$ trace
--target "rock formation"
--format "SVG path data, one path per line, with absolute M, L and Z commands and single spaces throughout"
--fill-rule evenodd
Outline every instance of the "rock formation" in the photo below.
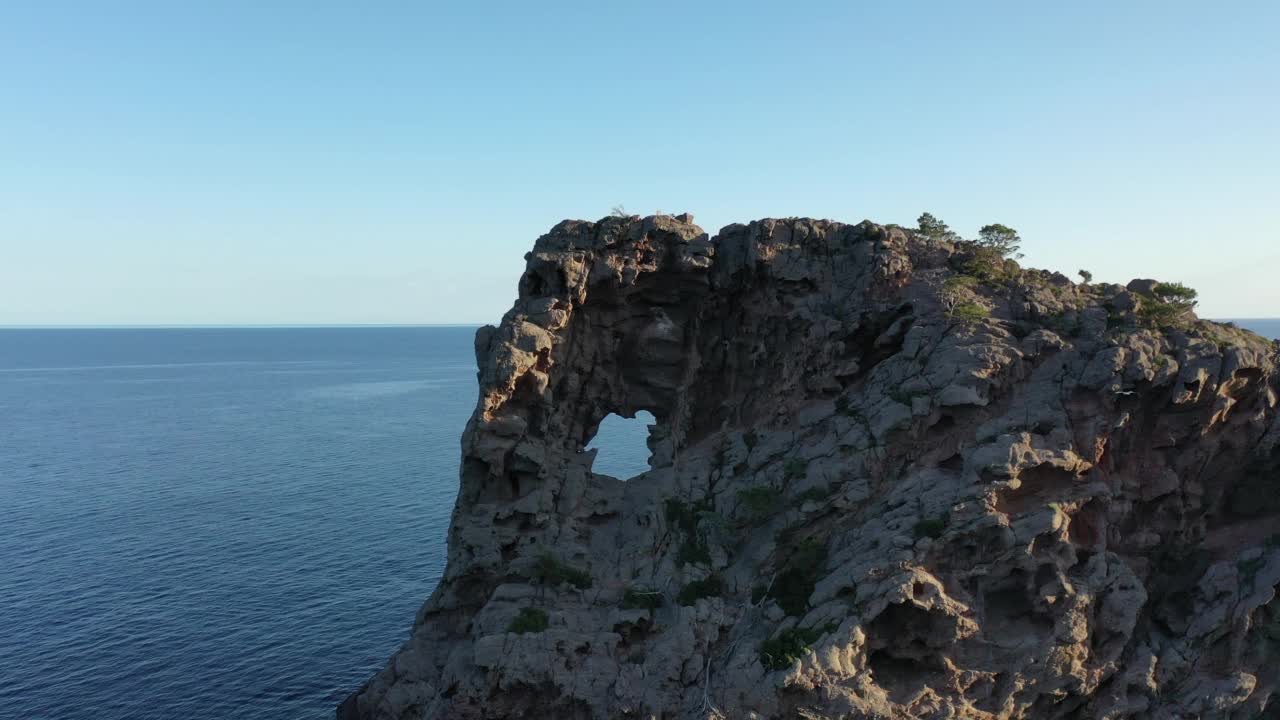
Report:
M 976 718 L 1280 718 L 1280 432 L 1276 344 L 1228 325 L 1187 318 L 1169 327 L 1151 327 L 1154 282 L 1078 286 L 1063 276 L 983 257 L 971 243 L 930 240 L 901 227 L 801 219 L 767 220 L 726 227 L 712 240 L 686 215 L 562 222 L 537 241 L 520 282 L 518 300 L 499 325 L 476 333 L 480 399 L 462 438 L 461 485 L 449 533 L 446 575 L 417 617 L 410 639 L 384 669 L 339 707 L 339 718 Z M 583 451 L 603 417 L 652 412 L 650 471 L 628 480 L 592 473 L 594 451 Z

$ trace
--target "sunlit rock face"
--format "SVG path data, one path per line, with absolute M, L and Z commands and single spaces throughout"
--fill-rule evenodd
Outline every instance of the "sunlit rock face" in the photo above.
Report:
M 727 227 L 711 239 L 686 215 L 562 222 L 535 242 L 514 305 L 498 325 L 476 333 L 479 402 L 462 436 L 460 491 L 450 530 L 448 571 L 416 619 L 411 638 L 380 672 L 339 707 L 340 718 L 1255 718 L 1275 715 L 1280 677 L 1280 433 L 1276 345 L 1233 327 L 1184 318 L 1171 328 L 1146 328 L 1151 285 L 1076 285 L 1061 275 L 998 262 L 982 269 L 971 244 L 930 241 L 900 227 L 800 219 L 766 220 Z M 629 480 L 592 472 L 594 450 L 584 451 L 603 417 L 652 412 L 650 470 Z

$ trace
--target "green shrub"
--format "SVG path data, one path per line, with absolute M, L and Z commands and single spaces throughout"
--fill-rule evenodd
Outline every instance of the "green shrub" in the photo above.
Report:
M 697 533 L 699 516 L 703 513 L 714 511 L 710 502 L 704 501 L 693 503 L 687 503 L 677 498 L 668 498 L 664 503 L 664 513 L 667 523 L 690 535 Z
M 830 488 L 812 487 L 795 496 L 794 502 L 797 507 L 802 505 L 810 501 L 817 502 L 821 502 L 827 499 L 831 494 Z
M 918 219 L 918 228 L 916 232 L 928 240 L 953 242 L 960 239 L 959 235 L 951 230 L 947 224 L 926 211 Z
M 981 248 L 993 251 L 1002 258 L 1019 257 L 1018 252 L 1020 248 L 1020 237 L 1016 230 L 1001 224 L 997 223 L 987 225 L 981 228 L 976 242 Z
M 979 278 L 969 275 L 954 275 L 943 282 L 943 293 L 949 296 L 955 296 L 967 291 L 972 291 L 980 282 Z
M 1162 329 L 1184 325 L 1189 318 L 1190 313 L 1197 305 L 1197 291 L 1180 283 L 1157 283 L 1150 293 L 1144 293 L 1137 312 L 1140 321 L 1149 328 Z
M 947 523 L 947 519 L 945 515 L 934 518 L 925 519 L 916 523 L 914 527 L 915 537 L 919 539 L 926 537 L 937 539 L 943 534 Z
M 711 562 L 710 549 L 704 533 L 700 527 L 700 523 L 712 517 L 719 518 L 710 502 L 687 503 L 676 498 L 668 498 L 664 504 L 665 518 L 669 524 L 679 529 L 684 534 L 684 539 L 677 552 L 676 562 L 680 564 L 707 564 Z
M 663 605 L 663 596 L 659 591 L 643 588 L 632 587 L 625 592 L 621 605 L 622 609 L 655 609 Z
M 799 479 L 805 477 L 808 467 L 808 461 L 798 458 L 789 458 L 784 465 L 784 478 L 788 480 Z
M 561 562 L 549 553 L 544 553 L 540 558 L 533 575 L 547 585 L 554 587 L 566 582 L 579 589 L 591 588 L 592 582 L 590 575 L 586 571 L 572 567 Z
M 973 277 L 981 283 L 995 283 L 1007 279 L 1010 269 L 1006 265 L 1004 256 L 996 249 L 975 245 L 969 245 L 969 255 L 960 263 L 960 270 L 966 275 Z
M 700 538 L 687 538 L 680 546 L 677 551 L 676 562 L 680 564 L 710 564 L 711 558 L 709 545 Z
M 719 577 L 713 575 L 701 580 L 691 581 L 682 588 L 677 597 L 678 603 L 683 606 L 694 606 L 698 599 L 702 598 L 719 596 L 723 591 L 723 584 Z
M 549 624 L 548 614 L 541 609 L 525 607 L 519 613 L 510 623 L 506 631 L 519 634 L 538 633 L 546 630 Z
M 951 308 L 946 314 L 949 318 L 963 322 L 977 322 L 990 317 L 990 310 L 984 306 L 977 303 L 968 302 L 959 304 Z
M 767 590 L 767 596 L 773 599 L 788 616 L 802 616 L 809 608 L 809 599 L 814 591 L 816 583 L 827 557 L 827 547 L 810 537 L 785 553 L 786 561 L 780 573 L 774 578 L 772 586 Z
M 1058 334 L 1073 337 L 1079 337 L 1083 330 L 1078 312 L 1065 310 L 1053 314 L 1045 318 L 1044 325 Z
M 804 629 L 796 628 L 790 628 L 779 633 L 774 637 L 763 642 L 760 649 L 760 658 L 762 663 L 767 669 L 776 671 L 788 669 L 808 651 L 811 644 L 819 639 L 825 629 L 813 628 Z
M 779 491 L 771 487 L 762 485 L 740 490 L 736 493 L 739 501 L 746 509 L 753 519 L 757 520 L 772 514 L 777 508 L 780 495 Z

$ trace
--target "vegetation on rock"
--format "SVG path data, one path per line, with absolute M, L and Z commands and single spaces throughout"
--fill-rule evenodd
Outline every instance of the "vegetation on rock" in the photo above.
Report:
M 951 230 L 948 225 L 926 211 L 918 219 L 918 233 L 930 240 L 952 242 L 960 240 L 960 236 Z
M 1197 304 L 1197 291 L 1182 284 L 1183 283 L 1156 283 L 1149 292 L 1143 293 L 1138 309 L 1139 318 L 1145 326 L 1155 329 L 1163 329 L 1184 324 Z
M 583 570 L 575 568 L 561 562 L 550 553 L 544 553 L 539 559 L 534 571 L 534 576 L 546 585 L 554 587 L 563 583 L 567 583 L 579 589 L 591 588 L 592 582 L 590 574 Z
M 821 628 L 789 628 L 778 633 L 773 637 L 764 641 L 760 648 L 760 661 L 767 669 L 775 671 L 788 669 L 808 652 L 811 645 L 819 639 L 824 632 L 830 632 L 834 629 L 830 626 Z
M 977 303 L 970 302 L 966 303 L 962 303 L 951 308 L 947 313 L 947 317 L 962 322 L 975 322 L 983 320 L 990 317 L 990 310 L 984 306 Z
M 777 489 L 769 486 L 754 486 L 738 490 L 737 495 L 739 501 L 746 510 L 751 522 L 758 522 L 764 519 L 776 511 L 781 494 Z
M 809 601 L 827 558 L 827 545 L 811 538 L 803 541 L 794 547 L 785 549 L 783 553 L 784 563 L 783 567 L 773 580 L 772 584 L 763 592 L 763 596 L 774 600 L 788 616 L 802 616 L 809 608 Z
M 723 583 L 718 576 L 713 575 L 706 578 L 689 582 L 682 588 L 677 597 L 677 602 L 683 606 L 694 606 L 698 599 L 720 596 L 723 592 Z
M 628 588 L 621 602 L 622 609 L 655 609 L 663 605 L 663 597 L 661 592 L 647 588 L 639 587 Z
M 547 613 L 540 609 L 527 607 L 521 609 L 517 616 L 511 621 L 507 629 L 508 632 L 519 634 L 538 633 L 546 630 L 549 624 L 549 618 Z
M 945 530 L 947 523 L 947 519 L 944 515 L 939 517 L 927 518 L 919 521 L 915 524 L 914 529 L 915 537 L 919 539 L 927 537 L 934 539 L 941 537 Z
M 1019 251 L 1021 239 L 1017 231 L 1005 225 L 996 223 L 983 226 L 980 230 L 976 243 L 980 248 L 993 251 L 1003 258 L 1020 257 Z

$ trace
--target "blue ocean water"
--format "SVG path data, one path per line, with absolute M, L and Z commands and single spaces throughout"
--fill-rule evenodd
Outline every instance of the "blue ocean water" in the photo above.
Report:
M 1231 321 L 1240 326 L 1253 331 L 1265 337 L 1273 339 L 1280 339 L 1280 318 L 1272 318 L 1270 319 L 1236 319 Z
M 65 720 L 332 717 L 334 705 L 378 668 L 403 639 L 443 569 L 445 532 L 456 491 L 460 432 L 476 401 L 473 328 L 0 330 L 0 718 Z
M 305 329 L 0 330 L 0 718 L 31 720 L 170 720 L 192 718 L 254 720 L 331 717 L 336 703 L 373 673 L 406 637 L 414 614 L 440 577 L 445 557 L 444 539 L 456 491 L 460 434 L 477 398 L 471 328 L 309 328 Z M 592 446 L 601 448 L 595 468 L 624 478 L 645 468 L 645 420 L 620 421 L 606 420 Z M 1271 337 L 1280 337 L 1280 319 L 1237 322 Z

